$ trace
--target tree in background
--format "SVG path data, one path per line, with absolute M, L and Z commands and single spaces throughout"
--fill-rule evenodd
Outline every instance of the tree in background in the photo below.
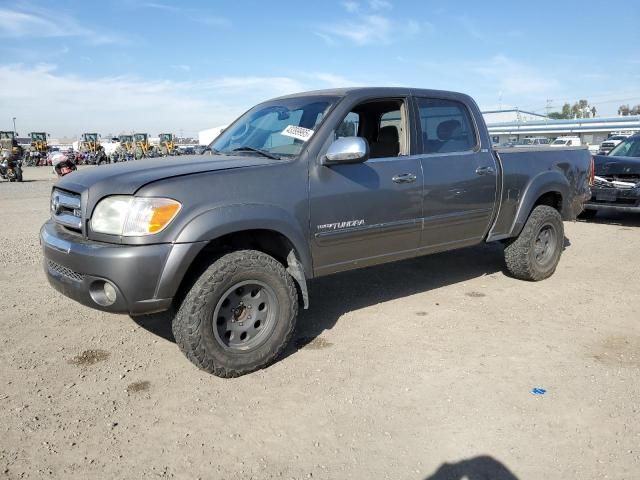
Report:
M 550 112 L 548 116 L 553 119 L 563 119 L 584 118 L 595 117 L 596 113 L 596 108 L 590 106 L 588 100 L 584 99 L 581 99 L 572 105 L 569 103 L 565 103 L 562 108 L 561 112 Z
M 628 104 L 626 105 L 621 105 L 618 110 L 618 115 L 624 116 L 633 115 L 640 115 L 640 104 L 636 105 L 631 108 Z

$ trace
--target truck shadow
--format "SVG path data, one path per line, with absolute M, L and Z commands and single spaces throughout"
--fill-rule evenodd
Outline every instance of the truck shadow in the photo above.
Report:
M 333 328 L 339 318 L 346 313 L 373 305 L 425 292 L 476 278 L 480 276 L 504 272 L 503 245 L 496 243 L 447 252 L 343 273 L 312 280 L 309 285 L 310 309 L 301 311 L 296 333 L 296 339 L 283 355 L 289 356 L 314 341 L 319 336 L 326 330 Z
M 472 279 L 480 276 L 504 271 L 503 247 L 500 243 L 495 243 L 411 259 L 342 273 L 316 279 L 309 282 L 310 309 L 301 311 L 293 341 L 285 351 L 282 358 L 289 356 L 312 342 L 326 330 L 333 328 L 340 317 L 346 313 L 372 305 L 404 297 Z M 142 328 L 170 342 L 176 342 L 171 330 L 172 312 L 162 312 L 161 313 L 130 317 Z
M 599 212 L 595 218 L 587 220 L 581 220 L 582 222 L 587 223 L 604 224 L 625 227 L 640 227 L 640 214 L 636 213 L 614 212 L 606 212 L 608 213 Z
M 470 459 L 464 460 L 454 463 L 445 463 L 440 466 L 438 470 L 423 480 L 519 480 L 507 467 L 497 460 L 490 456 L 479 456 Z

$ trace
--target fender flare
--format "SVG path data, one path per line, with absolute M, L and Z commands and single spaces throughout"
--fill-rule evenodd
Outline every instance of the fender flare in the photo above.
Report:
M 183 245 L 188 252 L 178 256 L 182 257 L 183 262 L 190 264 L 199 252 L 211 241 L 228 234 L 256 229 L 273 231 L 285 237 L 294 248 L 287 255 L 287 270 L 299 286 L 304 307 L 308 309 L 308 291 L 306 279 L 311 276 L 313 271 L 311 254 L 300 224 L 292 215 L 283 209 L 272 205 L 256 204 L 241 204 L 237 205 L 223 206 L 208 210 L 193 218 L 178 234 L 174 247 L 177 253 Z M 181 265 L 180 270 L 185 269 L 182 273 L 186 272 L 187 265 Z
M 570 186 L 567 180 L 560 171 L 553 170 L 547 170 L 533 177 L 527 186 L 520 201 L 511 230 L 510 236 L 514 237 L 519 235 L 525 224 L 536 202 L 542 195 L 553 192 L 559 192 L 562 198 L 561 213 L 566 211 L 568 207 L 566 203 L 570 195 Z

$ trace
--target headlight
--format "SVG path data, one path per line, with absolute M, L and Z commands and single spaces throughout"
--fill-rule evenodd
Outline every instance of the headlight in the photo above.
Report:
M 163 230 L 175 217 L 182 205 L 175 200 L 164 198 L 149 198 L 126 196 L 111 196 L 100 201 L 95 208 L 90 222 L 91 230 L 97 233 L 101 233 L 125 236 L 143 236 L 157 233 Z

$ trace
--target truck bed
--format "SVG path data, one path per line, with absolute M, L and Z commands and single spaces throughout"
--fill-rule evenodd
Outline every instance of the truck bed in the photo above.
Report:
M 487 241 L 501 240 L 517 235 L 524 225 L 528 213 L 535 202 L 550 189 L 559 192 L 560 196 L 549 196 L 544 200 L 557 202 L 564 220 L 574 220 L 582 210 L 584 202 L 589 198 L 588 177 L 590 169 L 591 155 L 586 147 L 541 147 L 494 148 L 494 152 L 502 173 L 502 183 L 498 188 L 499 207 L 494 224 L 490 230 Z

